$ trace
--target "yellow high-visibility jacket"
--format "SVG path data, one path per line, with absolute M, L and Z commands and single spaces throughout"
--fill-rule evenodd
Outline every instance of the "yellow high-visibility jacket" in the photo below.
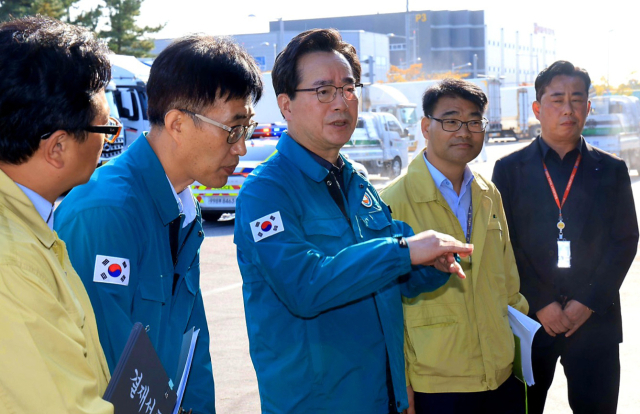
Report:
M 471 243 L 475 244 L 471 262 L 463 257 L 462 264 L 468 279 L 450 278 L 445 285 L 432 292 L 424 293 L 414 298 L 403 298 L 405 325 L 405 349 L 407 382 L 415 391 L 424 393 L 473 392 L 497 389 L 511 374 L 514 357 L 514 339 L 508 320 L 508 304 L 527 315 L 528 303 L 519 292 L 520 283 L 500 194 L 492 182 L 475 173 L 471 186 L 473 213 Z M 391 206 L 393 218 L 407 222 L 417 233 L 430 229 L 451 235 L 462 242 L 466 240 L 459 221 L 436 186 L 422 156 L 418 156 L 410 163 L 407 174 L 398 178 L 379 194 Z
M 29 199 L 4 172 L 0 171 L 0 413 L 70 413 L 113 414 L 113 405 L 101 399 L 110 378 L 109 370 L 99 340 L 94 313 L 83 285 L 70 263 L 65 245 L 43 220 Z

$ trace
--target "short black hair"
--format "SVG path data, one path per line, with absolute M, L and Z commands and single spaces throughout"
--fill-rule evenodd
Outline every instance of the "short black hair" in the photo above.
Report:
M 422 100 L 422 106 L 425 116 L 431 115 L 439 99 L 443 97 L 459 97 L 475 104 L 483 114 L 486 109 L 488 101 L 487 97 L 480 87 L 471 82 L 459 79 L 447 78 L 438 82 L 430 87 L 424 92 Z
M 304 55 L 315 52 L 337 52 L 343 55 L 350 65 L 356 83 L 360 83 L 361 73 L 361 66 L 354 46 L 342 40 L 340 33 L 334 29 L 313 29 L 301 33 L 293 38 L 277 57 L 272 72 L 272 80 L 276 96 L 282 93 L 287 94 L 291 99 L 295 98 L 296 93 L 301 77 L 298 71 L 298 62 Z
M 535 79 L 536 100 L 540 102 L 547 86 L 552 82 L 553 78 L 560 75 L 564 75 L 572 77 L 576 77 L 584 81 L 586 96 L 588 96 L 591 83 L 590 76 L 586 70 L 575 66 L 567 61 L 561 60 L 555 62 L 548 67 L 542 70 Z
M 157 56 L 152 65 L 147 86 L 149 122 L 153 125 L 164 125 L 165 114 L 173 109 L 184 109 L 198 114 L 206 107 L 214 105 L 217 99 L 225 98 L 227 102 L 232 99 L 244 99 L 251 97 L 254 104 L 262 97 L 263 83 L 259 68 L 251 55 L 229 37 L 219 37 L 197 34 L 193 34 L 175 40 Z
M 108 57 L 109 50 L 105 43 L 98 41 L 92 33 L 86 29 L 64 23 L 54 19 L 37 15 L 8 21 L 0 24 L 0 162 L 17 165 L 26 162 L 39 148 L 42 136 L 60 130 L 65 130 L 82 143 L 88 136 L 83 129 L 91 124 L 98 110 L 92 98 L 106 87 L 111 78 L 111 66 Z

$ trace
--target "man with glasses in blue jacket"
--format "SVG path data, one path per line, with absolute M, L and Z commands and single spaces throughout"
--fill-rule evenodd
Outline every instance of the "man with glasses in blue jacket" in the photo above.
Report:
M 272 75 L 279 107 L 289 126 L 277 145 L 278 153 L 253 171 L 242 186 L 236 206 L 235 241 L 238 247 L 238 260 L 244 283 L 243 290 L 251 356 L 257 375 L 263 413 L 354 413 L 383 414 L 396 413 L 408 407 L 404 372 L 402 294 L 411 296 L 443 286 L 452 273 L 464 276 L 452 253 L 470 254 L 472 247 L 439 233 L 427 232 L 415 235 L 405 223 L 392 220 L 388 207 L 382 203 L 374 187 L 339 154 L 340 149 L 350 138 L 357 124 L 361 69 L 354 47 L 343 41 L 337 31 L 316 29 L 301 33 L 291 41 L 277 58 Z M 435 264 L 440 271 L 423 265 Z
M 222 187 L 246 151 L 244 140 L 255 130 L 253 106 L 262 94 L 262 82 L 260 72 L 252 57 L 243 49 L 228 39 L 197 35 L 177 39 L 157 57 L 152 67 L 147 87 L 151 130 L 136 140 L 123 155 L 97 170 L 88 184 L 71 192 L 56 211 L 56 229 L 69 246 L 70 257 L 85 285 L 96 313 L 100 338 L 110 370 L 115 368 L 134 322 L 142 322 L 170 378 L 175 378 L 183 334 L 194 327 L 200 330 L 182 406 L 196 413 L 215 413 L 214 385 L 209 347 L 210 342 L 200 286 L 199 250 L 204 238 L 199 208 L 189 188 L 195 180 L 209 187 Z

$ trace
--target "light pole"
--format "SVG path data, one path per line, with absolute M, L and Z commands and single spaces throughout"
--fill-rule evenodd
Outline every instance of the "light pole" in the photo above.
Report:
M 277 42 L 274 42 L 274 48 L 278 45 L 282 46 L 284 43 L 284 22 L 282 17 L 279 17 L 275 20 L 279 23 L 279 27 L 278 36 Z M 249 14 L 248 17 L 251 18 L 257 18 L 258 16 L 254 14 Z M 277 54 L 277 48 L 275 54 L 276 56 Z M 267 43 L 268 45 L 268 42 L 264 42 Z
M 405 39 L 405 44 L 404 42 L 406 55 L 406 65 L 407 69 L 412 63 L 418 63 L 418 61 L 422 59 L 417 58 L 415 36 L 413 37 L 407 36 L 397 35 L 393 33 L 388 33 L 386 34 L 389 38 L 396 37 Z M 413 59 L 409 59 L 409 42 L 413 40 Z M 392 43 L 395 44 L 402 44 L 400 43 Z M 391 42 L 390 44 L 390 51 L 391 49 Z
M 467 63 L 460 65 L 455 66 L 453 62 L 452 65 L 451 71 L 452 73 L 455 72 L 456 69 L 465 68 L 463 67 L 468 67 L 472 66 L 472 64 L 471 62 L 467 62 Z
M 611 29 L 608 31 L 607 42 L 607 89 L 609 92 L 610 88 L 610 63 L 611 33 L 615 30 Z

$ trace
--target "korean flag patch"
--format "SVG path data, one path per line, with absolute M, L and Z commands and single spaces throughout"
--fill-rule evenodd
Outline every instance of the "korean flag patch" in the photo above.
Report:
M 129 282 L 130 268 L 130 263 L 129 259 L 101 255 L 97 255 L 95 264 L 93 281 L 99 283 L 104 283 L 128 286 Z
M 284 231 L 284 228 L 281 217 L 279 212 L 274 212 L 263 217 L 250 223 L 250 225 L 253 236 L 255 242 L 258 242 L 277 233 Z

